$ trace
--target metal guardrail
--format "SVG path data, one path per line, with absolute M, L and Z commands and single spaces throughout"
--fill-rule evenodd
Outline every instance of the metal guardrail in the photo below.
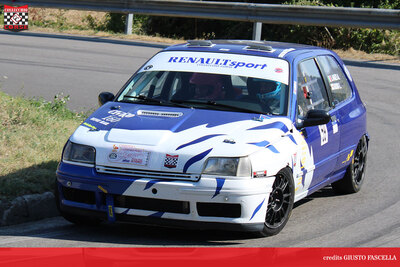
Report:
M 400 10 L 364 8 L 328 7 L 262 4 L 230 2 L 195 1 L 173 0 L 175 1 L 152 0 L 44 0 L 19 0 L 15 1 L 9 0 L 0 2 L 2 4 L 18 5 L 27 4 L 34 7 L 44 7 L 101 11 L 124 13 L 144 14 L 148 15 L 211 19 L 256 22 L 260 22 L 270 24 L 286 24 L 309 25 L 344 27 L 370 28 L 391 29 L 400 29 Z

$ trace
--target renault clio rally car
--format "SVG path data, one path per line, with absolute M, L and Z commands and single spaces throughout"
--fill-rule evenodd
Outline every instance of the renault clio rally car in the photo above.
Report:
M 104 221 L 128 221 L 137 223 L 200 229 L 218 229 L 256 232 L 264 236 L 278 234 L 290 218 L 293 203 L 330 184 L 337 193 L 353 193 L 359 191 L 364 179 L 369 138 L 366 127 L 366 111 L 348 69 L 334 52 L 317 47 L 273 42 L 239 41 L 221 41 L 189 41 L 185 44 L 168 47 L 155 55 L 136 72 L 116 95 L 106 92 L 99 94 L 100 108 L 81 124 L 66 143 L 57 172 L 56 200 L 62 215 L 69 221 L 80 224 L 92 224 Z

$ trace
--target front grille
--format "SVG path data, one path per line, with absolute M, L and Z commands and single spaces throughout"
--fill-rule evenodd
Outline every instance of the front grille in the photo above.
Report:
M 212 217 L 220 217 L 235 218 L 239 218 L 241 215 L 241 206 L 240 204 L 236 204 L 214 203 L 206 203 L 198 202 L 197 205 L 197 209 L 199 216 Z
M 123 168 L 103 166 L 96 166 L 97 172 L 102 173 L 111 174 L 124 175 L 131 176 L 137 178 L 163 179 L 177 180 L 194 181 L 198 181 L 199 175 L 180 173 L 169 172 L 157 171 L 142 170 L 134 169 Z
M 114 196 L 114 206 L 117 207 L 133 209 L 147 210 L 161 212 L 165 212 L 185 214 L 190 214 L 190 209 L 189 202 L 183 201 L 168 200 L 147 198 L 127 196 Z
M 114 195 L 114 206 L 116 207 L 133 209 L 153 211 L 160 212 L 166 212 L 184 214 L 190 214 L 190 206 L 189 202 L 185 201 L 168 200 L 148 198 L 127 196 L 118 195 Z M 65 199 L 71 201 L 88 204 L 96 204 L 95 192 L 91 191 L 83 190 L 72 188 L 62 187 L 62 192 Z M 101 201 L 102 205 L 106 205 L 104 194 L 101 194 Z
M 93 191 L 89 191 L 72 188 L 62 187 L 62 192 L 65 199 L 71 201 L 88 204 L 96 204 L 95 194 Z

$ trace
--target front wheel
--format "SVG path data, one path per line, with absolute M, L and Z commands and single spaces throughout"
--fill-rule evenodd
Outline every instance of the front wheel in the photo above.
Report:
M 294 187 L 293 176 L 290 168 L 285 168 L 277 173 L 269 198 L 265 220 L 263 229 L 260 233 L 261 236 L 270 236 L 278 234 L 284 227 L 288 221 L 293 207 L 294 199 Z
M 364 180 L 366 167 L 367 156 L 368 146 L 367 141 L 367 137 L 364 135 L 360 140 L 357 147 L 355 152 L 354 157 L 346 172 L 344 177 L 342 179 L 332 183 L 332 187 L 335 192 L 339 194 L 346 194 L 355 193 L 360 190 Z

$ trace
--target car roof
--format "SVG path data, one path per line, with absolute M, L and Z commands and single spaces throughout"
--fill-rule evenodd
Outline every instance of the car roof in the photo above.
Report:
M 321 51 L 328 52 L 329 50 L 323 48 L 307 45 L 290 43 L 267 41 L 239 40 L 189 40 L 187 43 L 175 45 L 165 48 L 164 51 L 192 51 L 203 52 L 226 53 L 261 56 L 277 58 L 281 58 L 289 60 L 302 53 Z

